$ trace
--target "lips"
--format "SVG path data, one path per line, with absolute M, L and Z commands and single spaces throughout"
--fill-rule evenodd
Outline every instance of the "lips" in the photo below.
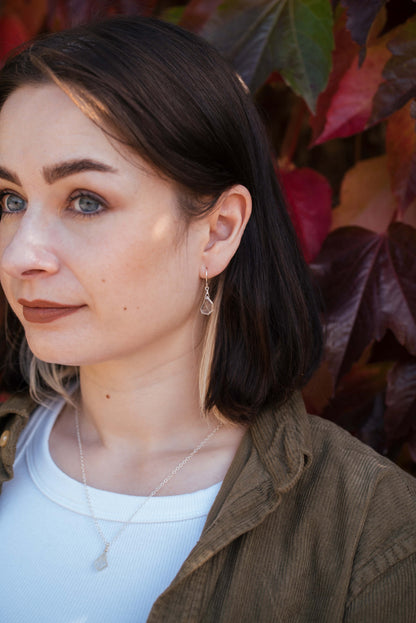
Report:
M 84 305 L 71 305 L 39 299 L 30 301 L 23 299 L 18 299 L 18 303 L 22 305 L 24 319 L 30 322 L 37 323 L 48 323 L 68 315 L 72 314 L 86 306 Z

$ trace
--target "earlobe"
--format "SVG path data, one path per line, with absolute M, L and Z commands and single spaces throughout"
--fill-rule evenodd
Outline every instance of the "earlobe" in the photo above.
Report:
M 237 250 L 251 214 L 252 204 L 251 196 L 247 188 L 241 185 L 235 185 L 223 193 L 217 203 L 216 209 L 208 216 L 209 232 L 209 239 L 204 249 L 202 258 L 203 266 L 206 267 L 210 278 L 219 274 L 224 270 Z M 201 279 L 206 276 L 201 274 Z

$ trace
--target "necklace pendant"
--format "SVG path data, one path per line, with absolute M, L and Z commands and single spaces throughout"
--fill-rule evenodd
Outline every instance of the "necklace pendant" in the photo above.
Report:
M 107 551 L 105 550 L 94 562 L 94 566 L 97 571 L 101 571 L 108 567 L 107 555 Z

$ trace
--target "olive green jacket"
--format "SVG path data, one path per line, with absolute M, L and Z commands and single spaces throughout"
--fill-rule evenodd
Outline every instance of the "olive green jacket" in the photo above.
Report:
M 416 623 L 416 480 L 330 422 L 306 414 L 300 397 L 296 395 L 278 411 L 262 413 L 244 438 L 210 512 L 202 535 L 172 583 L 156 601 L 148 618 L 149 623 L 201 622 L 206 623 L 338 623 Z M 16 443 L 34 405 L 26 399 L 14 398 L 0 408 L 0 482 L 12 478 Z M 7 573 L 7 562 L 3 562 L 3 573 Z

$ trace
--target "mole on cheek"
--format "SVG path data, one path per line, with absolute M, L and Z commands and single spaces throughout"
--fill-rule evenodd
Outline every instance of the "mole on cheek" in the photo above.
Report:
M 127 310 L 127 307 L 125 306 L 123 306 L 123 310 Z
M 106 399 L 110 399 L 112 397 L 108 394 L 106 394 Z
M 101 280 L 102 283 L 105 283 L 106 281 L 103 277 Z

